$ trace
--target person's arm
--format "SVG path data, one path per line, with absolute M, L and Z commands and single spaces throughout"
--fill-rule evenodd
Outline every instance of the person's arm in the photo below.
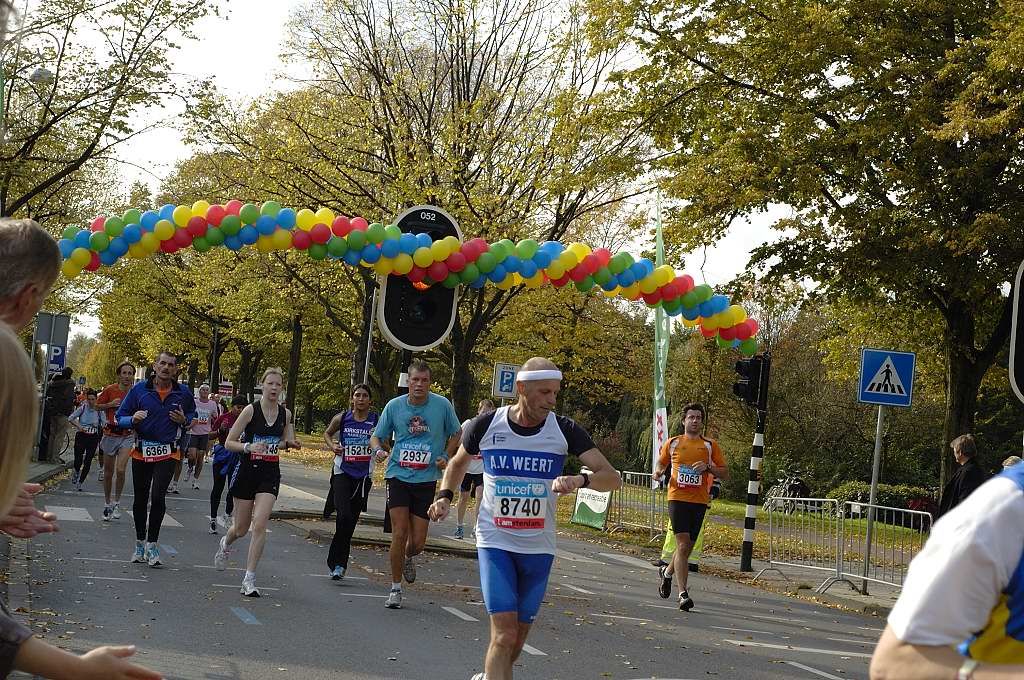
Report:
M 20 646 L 14 660 L 15 669 L 37 676 L 59 680 L 161 680 L 161 674 L 129 662 L 125 659 L 135 653 L 135 646 L 122 646 L 118 647 L 106 646 L 97 648 L 81 656 L 76 655 L 51 645 L 38 638 L 31 637 Z
M 328 450 L 332 451 L 336 454 L 341 454 L 343 449 L 342 444 L 334 437 L 341 428 L 342 414 L 338 413 L 331 420 L 323 434 L 323 438 Z
M 709 467 L 713 476 L 725 481 L 729 479 L 729 472 L 728 467 L 717 441 L 712 444 L 712 463 Z
M 79 419 L 83 413 L 84 409 L 84 405 L 79 405 L 72 413 L 69 417 L 69 423 L 76 429 L 81 432 L 84 432 L 84 427 L 80 424 Z
M 618 490 L 621 486 L 621 478 L 619 474 L 600 451 L 595 447 L 583 453 L 578 456 L 581 462 L 592 471 L 588 488 L 602 492 Z M 555 493 L 569 493 L 583 487 L 586 481 L 582 474 L 561 476 L 555 479 L 552 488 Z
M 227 436 L 224 447 L 231 451 L 240 453 L 244 452 L 247 444 L 243 444 L 239 439 L 245 428 L 251 420 L 253 413 L 252 405 L 247 405 L 242 411 L 231 428 Z M 265 446 L 261 444 L 258 446 Z
M 378 461 L 384 460 L 391 453 L 383 440 L 390 439 L 393 434 L 393 427 L 391 421 L 391 401 L 384 408 L 381 413 L 376 427 L 370 438 L 370 450 Z
M 903 642 L 896 635 L 890 626 L 887 626 L 877 645 L 870 663 L 870 680 L 933 680 L 937 678 L 947 678 L 954 679 L 965 660 L 954 648 L 945 646 L 916 645 Z M 1024 664 L 1005 665 L 1001 664 L 980 664 L 973 673 L 973 680 L 991 680 L 1019 678 L 1024 674 Z
M 656 481 L 664 475 L 666 469 L 670 464 L 669 445 L 671 441 L 671 437 L 663 443 L 660 450 L 657 464 L 653 476 Z
M 138 401 L 136 391 L 133 387 L 128 392 L 119 406 L 115 416 L 115 420 L 120 428 L 127 429 L 132 429 L 137 421 L 142 420 L 134 418 L 138 412 Z
M 295 434 L 294 425 L 291 412 L 286 407 L 286 423 L 284 433 L 284 448 L 286 449 L 291 448 L 298 449 L 302 448 L 301 442 L 298 441 Z

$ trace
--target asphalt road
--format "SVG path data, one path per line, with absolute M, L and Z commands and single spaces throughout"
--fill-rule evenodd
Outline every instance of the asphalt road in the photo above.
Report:
M 129 643 L 140 647 L 139 661 L 174 679 L 348 678 L 363 680 L 437 678 L 468 678 L 481 669 L 488 634 L 485 610 L 480 600 L 476 560 L 443 555 L 422 555 L 417 583 L 406 586 L 405 608 L 395 611 L 382 607 L 390 579 L 384 573 L 387 558 L 381 549 L 355 548 L 348 578 L 338 584 L 326 578 L 326 546 L 314 544 L 288 523 L 274 521 L 257 578 L 264 597 L 251 600 L 238 594 L 247 540 L 237 543 L 227 572 L 216 572 L 211 565 L 218 537 L 208 535 L 208 479 L 201 493 L 189 489 L 168 498 L 168 516 L 161 535 L 165 566 L 159 569 L 128 563 L 135 541 L 130 512 L 117 521 L 101 522 L 102 496 L 94 475 L 85 492 L 74 492 L 66 481 L 42 495 L 40 503 L 61 514 L 62 533 L 32 540 L 27 578 L 33 583 L 32 625 L 51 642 L 80 652 L 100 644 Z M 761 680 L 788 678 L 866 678 L 869 656 L 883 625 L 879 619 L 843 612 L 704 575 L 694 575 L 689 586 L 697 608 L 686 614 L 656 595 L 657 573 L 648 563 L 601 546 L 566 540 L 561 545 L 544 606 L 517 667 L 517 678 L 731 678 Z M 284 482 L 320 494 L 325 486 L 320 472 L 288 468 Z

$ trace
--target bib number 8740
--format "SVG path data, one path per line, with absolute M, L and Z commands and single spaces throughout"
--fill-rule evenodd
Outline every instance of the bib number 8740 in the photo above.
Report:
M 514 497 L 510 498 L 506 497 L 501 499 L 500 506 L 500 515 L 505 516 L 534 517 L 540 516 L 541 512 L 541 500 L 538 498 L 522 498 Z

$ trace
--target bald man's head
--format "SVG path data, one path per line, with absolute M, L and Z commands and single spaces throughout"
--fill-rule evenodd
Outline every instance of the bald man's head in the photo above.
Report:
M 556 364 L 550 360 L 544 357 L 534 357 L 527 360 L 519 370 L 523 371 L 552 370 L 559 370 Z

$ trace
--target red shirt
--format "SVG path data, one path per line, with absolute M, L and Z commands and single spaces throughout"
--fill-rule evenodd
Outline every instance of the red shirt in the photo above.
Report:
M 104 409 L 106 420 L 106 424 L 103 429 L 104 434 L 116 436 L 125 436 L 131 432 L 116 426 L 116 417 L 117 407 Z M 117 399 L 123 400 L 127 392 L 121 389 L 119 384 L 115 383 L 104 388 L 97 397 L 97 403 L 109 403 Z
M 220 445 L 224 446 L 229 432 L 235 421 L 237 420 L 238 414 L 231 410 L 216 418 L 211 427 L 211 432 L 216 432 Z

